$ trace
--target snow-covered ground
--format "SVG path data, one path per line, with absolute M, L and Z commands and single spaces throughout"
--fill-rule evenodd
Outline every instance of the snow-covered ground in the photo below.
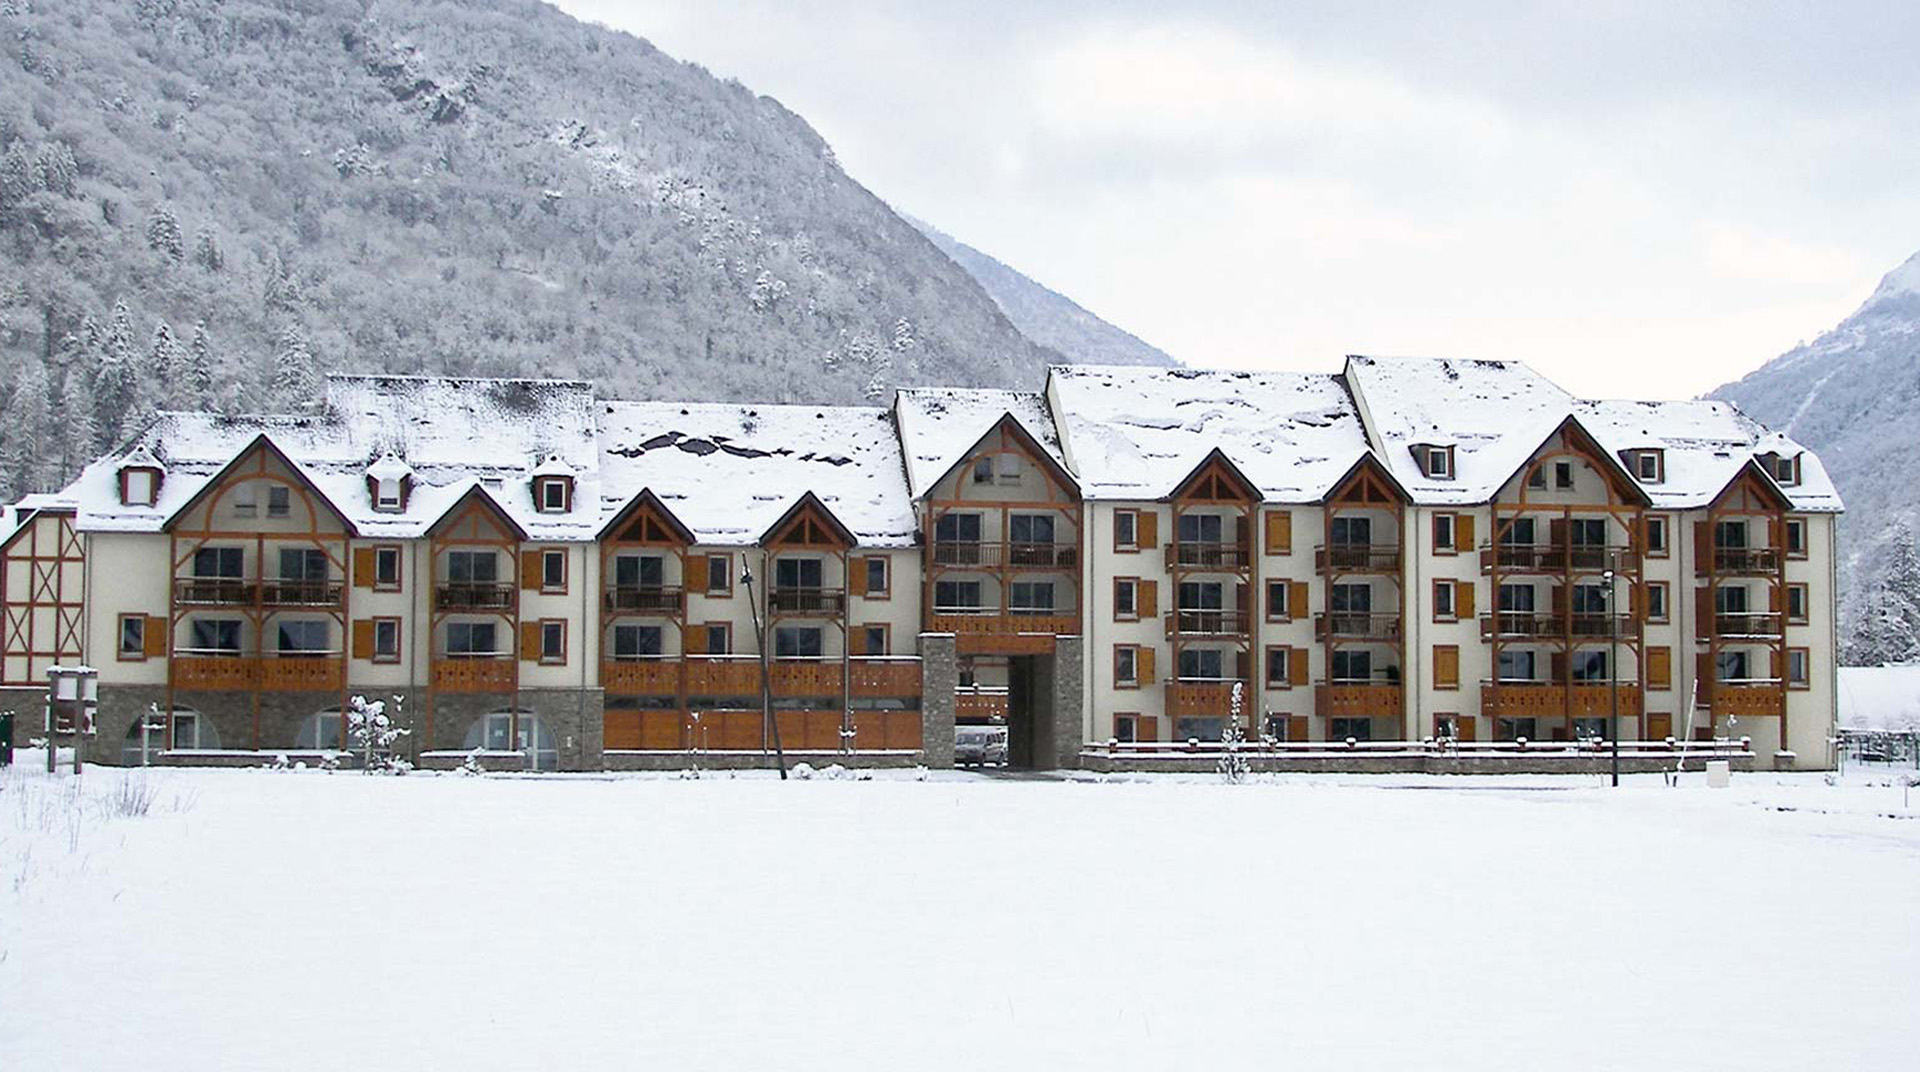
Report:
M 29 754 L 0 783 L 0 1062 L 5 1070 L 317 1068 L 597 1069 L 1256 1068 L 1677 1069 L 1906 1068 L 1920 1048 L 1920 790 L 1907 802 L 1900 771 L 1851 771 L 1834 786 L 1817 776 L 1739 775 L 1727 791 L 1638 777 L 1616 792 L 1589 778 L 1286 777 L 1233 787 L 1200 777 L 1146 776 L 1060 783 L 957 776 L 779 782 L 766 778 L 364 776 L 315 772 L 161 771 L 145 775 L 150 810 L 130 818 L 111 805 L 129 775 L 103 768 L 49 782 Z

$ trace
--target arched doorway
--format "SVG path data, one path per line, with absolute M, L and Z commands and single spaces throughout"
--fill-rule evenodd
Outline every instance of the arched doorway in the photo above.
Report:
M 166 716 L 151 709 L 144 710 L 130 725 L 122 745 L 121 764 L 127 766 L 150 765 L 162 752 L 172 750 L 213 750 L 221 747 L 218 731 L 212 721 L 191 708 L 174 707 L 172 720 L 173 736 L 168 740 Z

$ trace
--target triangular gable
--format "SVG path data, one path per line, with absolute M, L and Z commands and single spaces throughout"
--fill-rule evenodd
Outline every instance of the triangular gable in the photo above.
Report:
M 681 544 L 690 545 L 697 542 L 693 533 L 662 500 L 649 489 L 643 489 L 606 523 L 597 534 L 597 539 L 606 540 L 634 520 L 649 515 L 670 531 Z
M 1165 501 L 1192 499 L 1221 502 L 1232 501 L 1261 502 L 1262 495 L 1257 485 L 1219 448 L 1215 447 L 1172 489 Z M 1228 490 L 1235 491 L 1238 495 L 1230 496 L 1221 493 Z
M 1010 433 L 1026 452 L 1047 470 L 1052 477 L 1077 500 L 1082 496 L 1077 479 L 1056 460 L 1011 411 L 1005 413 L 979 437 L 956 457 L 952 464 L 927 486 L 925 494 L 930 495 L 933 489 L 955 474 L 965 462 L 985 444 L 986 440 L 1004 430 Z
M 1329 487 L 1322 501 L 1325 505 L 1337 502 L 1360 503 L 1376 502 L 1405 504 L 1412 499 L 1406 489 L 1380 460 L 1370 451 L 1359 456 L 1350 468 Z
M 204 482 L 198 491 L 171 514 L 162 525 L 162 531 L 171 531 L 182 516 L 194 509 L 213 494 L 251 458 L 257 450 L 262 450 L 286 467 L 300 486 L 325 506 L 349 535 L 358 536 L 359 530 L 352 520 L 307 474 L 304 468 L 279 448 L 268 433 L 262 432 L 257 435 L 224 466 Z
M 426 527 L 429 537 L 460 518 L 471 505 L 483 507 L 500 521 L 507 530 L 523 541 L 529 537 L 526 531 L 505 509 L 483 484 L 475 482 L 444 511 Z
M 1566 435 L 1583 453 L 1600 463 L 1604 472 L 1616 483 L 1616 491 L 1625 491 L 1621 498 L 1644 507 L 1652 506 L 1652 500 L 1612 451 L 1606 449 L 1574 414 L 1569 414 L 1535 445 L 1526 455 L 1520 466 L 1503 478 L 1495 488 L 1494 494 L 1528 471 L 1542 450 L 1557 436 Z
M 1781 511 L 1793 510 L 1792 498 L 1779 486 L 1777 482 L 1755 458 L 1749 457 L 1722 488 L 1710 499 L 1710 509 L 1717 508 L 1729 497 L 1741 490 L 1743 484 L 1748 485 L 1769 501 L 1771 508 Z
M 760 541 L 763 545 L 792 544 L 840 549 L 854 547 L 858 542 L 856 537 L 813 492 L 808 491 L 763 533 Z

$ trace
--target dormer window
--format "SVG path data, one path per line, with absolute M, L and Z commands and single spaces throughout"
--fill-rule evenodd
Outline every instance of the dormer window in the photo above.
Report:
M 1641 449 L 1622 452 L 1624 459 L 1633 475 L 1643 484 L 1659 484 L 1664 482 L 1664 451 L 1657 449 Z
M 158 459 L 141 445 L 132 451 L 123 459 L 118 472 L 119 495 L 122 506 L 153 506 L 157 501 L 158 492 L 164 476 L 164 469 Z
M 570 509 L 572 482 L 571 478 L 563 477 L 543 477 L 535 481 L 535 492 L 537 508 L 541 513 L 564 513 Z
M 397 512 L 402 509 L 400 481 L 396 479 L 376 480 L 375 509 L 382 512 Z
M 374 509 L 378 512 L 391 513 L 404 512 L 413 474 L 411 467 L 392 452 L 386 452 L 367 469 L 367 482 Z
M 1412 448 L 1416 461 L 1425 477 L 1436 480 L 1453 480 L 1455 473 L 1454 447 L 1450 446 L 1423 444 L 1416 444 Z
M 1774 453 L 1760 455 L 1760 460 L 1771 476 L 1782 486 L 1792 486 L 1800 483 L 1800 455 L 1785 456 Z

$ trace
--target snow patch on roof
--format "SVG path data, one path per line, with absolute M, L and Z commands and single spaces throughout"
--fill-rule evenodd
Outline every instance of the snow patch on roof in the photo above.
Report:
M 1836 488 L 1816 456 L 1788 437 L 1768 430 L 1726 401 L 1700 399 L 1683 401 L 1606 400 L 1576 402 L 1575 414 L 1603 447 L 1615 453 L 1638 449 L 1661 449 L 1664 454 L 1664 480 L 1658 483 L 1638 481 L 1657 509 L 1686 509 L 1707 507 L 1757 454 L 1801 455 L 1801 483 L 1780 489 L 1799 511 L 1834 512 L 1842 508 Z
M 1059 435 L 1043 396 L 1039 392 L 951 388 L 917 388 L 898 391 L 895 401 L 911 493 L 915 500 L 925 495 L 1004 416 L 1010 415 L 1066 471 Z

